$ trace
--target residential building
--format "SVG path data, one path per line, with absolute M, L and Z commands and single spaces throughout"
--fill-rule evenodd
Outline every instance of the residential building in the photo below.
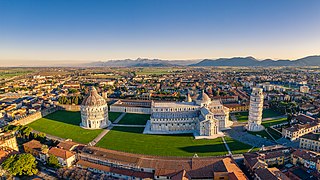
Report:
M 310 133 L 306 134 L 300 137 L 299 146 L 301 148 L 314 151 L 319 152 L 320 152 L 320 134 L 318 133 Z
M 52 147 L 48 152 L 48 156 L 53 155 L 57 157 L 60 165 L 63 166 L 69 167 L 76 161 L 76 157 L 75 153 L 72 152 L 67 150 L 58 148 L 56 147 Z
M 16 151 L 19 151 L 17 142 L 15 132 L 8 132 L 10 133 L 4 132 L 6 133 L 0 133 L 0 148 L 9 148 Z

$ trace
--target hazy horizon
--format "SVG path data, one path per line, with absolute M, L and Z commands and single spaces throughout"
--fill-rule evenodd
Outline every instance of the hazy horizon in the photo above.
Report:
M 320 55 L 320 26 L 318 22 L 320 17 L 320 1 L 314 0 L 307 1 L 291 0 L 276 1 L 278 0 L 262 1 L 247 0 L 243 1 L 221 1 L 171 0 L 153 1 L 145 0 L 129 1 L 125 0 L 93 1 L 74 0 L 40 1 L 33 0 L 25 1 L 12 0 L 8 1 L 0 1 L 0 56 L 1 66 L 42 65 L 60 63 L 67 64 L 84 63 L 98 61 L 145 58 L 171 60 L 182 60 L 209 59 L 252 56 L 258 59 L 286 59 L 293 60 L 312 55 Z

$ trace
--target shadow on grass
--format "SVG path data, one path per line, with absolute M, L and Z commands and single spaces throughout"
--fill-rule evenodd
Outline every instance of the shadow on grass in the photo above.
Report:
M 57 111 L 44 117 L 46 119 L 59 122 L 65 123 L 67 124 L 79 126 L 79 125 L 81 122 L 81 113 L 78 111 L 68 111 L 60 110 L 58 111 Z M 109 118 L 111 118 L 114 120 L 122 113 L 110 113 L 109 111 Z
M 229 147 L 232 151 L 239 151 L 246 150 L 252 148 L 252 146 L 236 141 L 229 141 L 227 142 Z
M 65 123 L 67 124 L 79 126 L 79 125 L 81 121 L 81 116 L 80 112 L 76 111 L 66 111 L 60 110 L 56 112 L 55 112 L 44 117 L 46 119 L 59 122 Z

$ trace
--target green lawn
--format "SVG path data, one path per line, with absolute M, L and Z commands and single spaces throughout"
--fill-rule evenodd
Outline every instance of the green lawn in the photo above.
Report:
M 111 131 L 98 142 L 96 146 L 109 149 L 140 154 L 156 155 L 165 156 L 192 156 L 196 153 L 200 156 L 212 156 L 223 155 L 227 154 L 225 147 L 221 138 L 210 140 L 195 140 L 192 134 L 174 135 L 150 135 L 142 134 L 144 128 L 126 127 L 114 127 Z
M 109 119 L 112 123 L 113 122 L 122 114 L 119 112 L 110 112 L 108 113 L 109 115 Z
M 242 154 L 248 152 L 252 147 L 252 146 L 241 142 L 233 139 L 231 137 L 225 136 L 224 138 L 233 154 Z
M 282 134 L 270 128 L 267 128 L 267 129 L 270 135 L 271 133 L 272 137 L 274 137 L 276 140 L 281 138 L 282 136 Z
M 34 71 L 28 70 L 14 70 L 10 71 L 11 70 L 7 71 L 0 71 L 0 79 L 11 78 L 17 76 L 19 76 L 27 74 L 32 72 Z
M 271 136 L 270 138 L 270 136 L 264 129 L 263 131 L 255 132 L 248 131 L 249 134 L 255 135 L 259 135 L 264 138 L 266 138 L 272 140 L 273 140 Z
M 150 119 L 150 115 L 148 114 L 132 114 L 128 113 L 120 120 L 119 124 L 123 124 L 138 125 L 145 125 L 148 120 Z
M 262 121 L 262 125 L 267 128 L 268 127 L 278 124 L 280 124 L 286 122 L 287 122 L 287 118 L 282 118 L 278 119 L 270 120 L 266 121 Z
M 283 115 L 278 112 L 274 111 L 270 109 L 264 109 L 263 112 L 262 118 L 269 118 L 273 117 L 280 116 Z M 235 113 L 235 115 L 237 119 L 238 122 L 244 122 L 248 121 L 249 112 L 237 112 L 239 113 Z
M 45 117 L 35 121 L 27 125 L 29 126 L 35 130 L 48 134 L 59 137 L 63 138 L 67 138 L 71 139 L 76 142 L 83 143 L 88 143 L 94 139 L 96 137 L 102 132 L 102 129 L 96 130 L 87 130 L 80 127 L 79 125 L 81 121 L 81 117 L 80 112 L 64 111 L 58 111 L 56 112 L 51 114 Z
M 240 113 L 236 113 L 235 115 L 237 119 L 238 122 L 244 122 L 248 121 L 248 118 L 249 112 L 238 112 Z
M 284 115 L 280 113 L 271 109 L 264 109 L 263 112 L 263 116 L 261 117 L 265 118 L 269 118 Z

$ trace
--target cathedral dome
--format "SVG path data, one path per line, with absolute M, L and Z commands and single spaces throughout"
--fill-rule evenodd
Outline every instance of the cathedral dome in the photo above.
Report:
M 101 106 L 106 104 L 106 102 L 104 98 L 98 94 L 98 93 L 95 87 L 91 86 L 90 89 L 89 95 L 85 98 L 84 99 L 81 105 L 84 106 Z
M 211 101 L 211 100 L 208 95 L 203 91 L 205 90 L 202 90 L 202 92 L 197 98 L 198 101 L 200 101 L 204 102 Z

